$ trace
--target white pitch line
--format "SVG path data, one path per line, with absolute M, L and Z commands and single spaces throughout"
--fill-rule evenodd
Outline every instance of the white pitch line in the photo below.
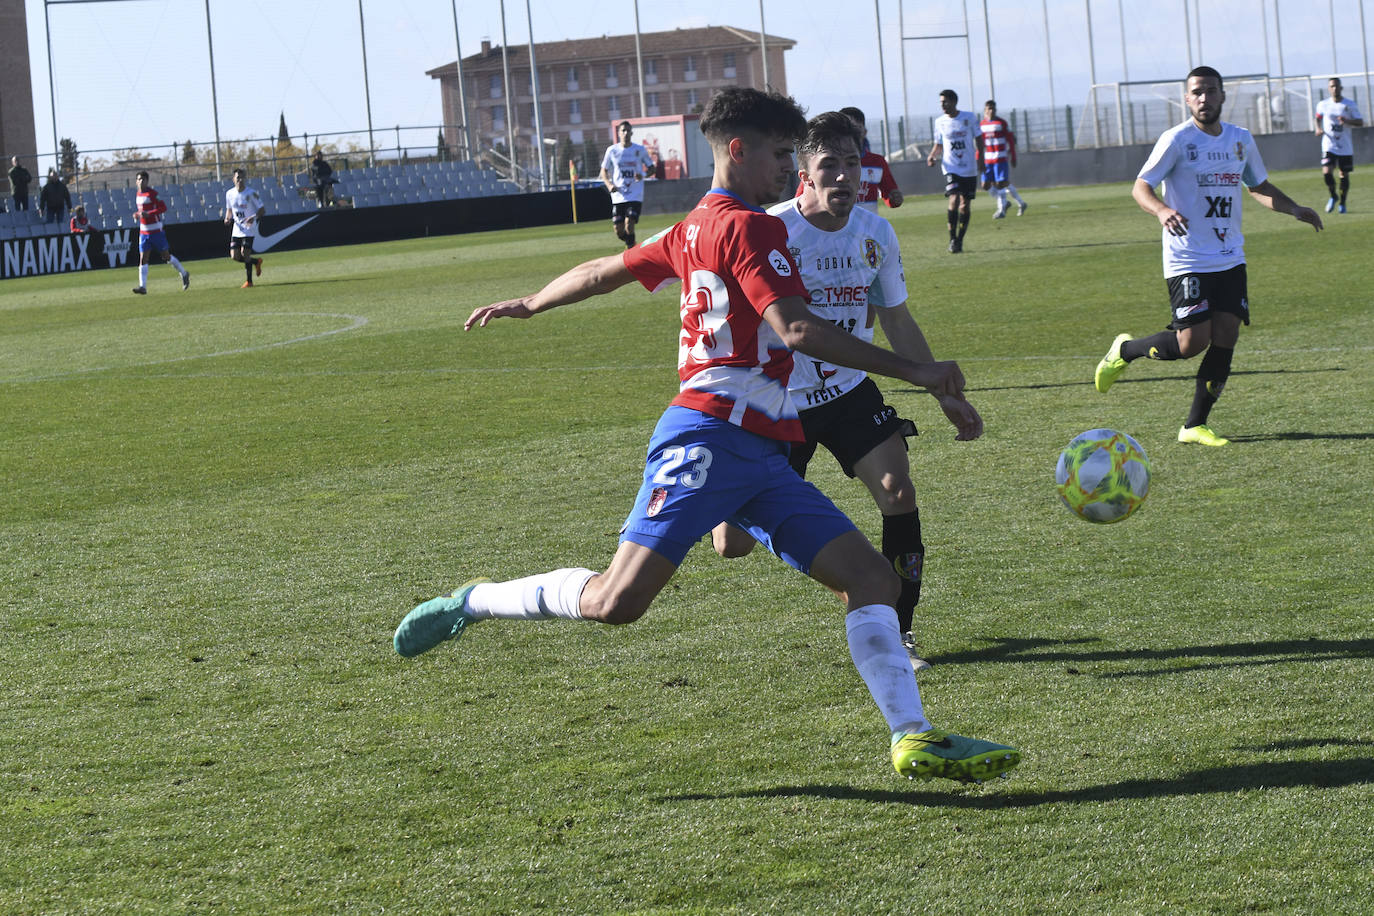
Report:
M 347 319 L 352 324 L 318 333 L 259 345 L 118 366 L 88 367 L 49 375 L 0 379 L 0 383 L 34 382 L 73 377 L 85 374 L 179 363 L 189 361 L 239 355 L 297 344 L 355 330 L 369 324 L 369 318 L 362 316 L 340 313 L 285 312 L 249 313 L 233 313 L 187 314 L 149 317 L 130 317 L 128 321 L 141 321 L 174 318 L 183 318 L 296 317 L 321 317 Z

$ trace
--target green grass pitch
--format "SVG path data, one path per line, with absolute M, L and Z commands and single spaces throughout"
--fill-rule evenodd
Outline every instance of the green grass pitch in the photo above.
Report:
M 472 307 L 531 291 L 565 268 L 618 247 L 606 223 L 269 255 L 256 290 L 230 260 L 195 262 L 186 294 L 170 267 L 154 266 L 146 298 L 131 296 L 135 268 L 0 284 L 0 658 L 0 912 L 8 914 L 322 913 L 1362 913 L 1374 896 L 1374 550 L 1374 306 L 1374 195 L 1357 180 L 1350 208 L 1322 233 L 1246 202 L 1252 314 L 1211 425 L 1234 442 L 1221 451 L 1175 444 L 1197 363 L 1135 363 L 1107 397 L 1094 392 L 1092 370 L 1115 333 L 1156 331 L 1168 320 L 1157 229 L 1121 185 L 1025 191 L 1030 212 L 997 222 L 980 195 L 963 256 L 946 254 L 942 200 L 921 197 L 895 212 L 915 314 L 939 356 L 959 359 L 988 430 L 979 442 L 958 444 L 930 398 L 888 381 L 883 390 L 923 430 L 911 450 L 929 553 L 917 634 L 934 666 L 919 683 L 937 725 L 1018 745 L 1025 761 L 1009 780 L 978 787 L 902 781 L 891 771 L 883 722 L 848 659 L 840 608 L 829 594 L 765 554 L 724 562 L 700 544 L 646 618 L 631 627 L 489 623 L 413 662 L 393 655 L 391 630 L 412 605 L 477 574 L 503 579 L 562 566 L 605 567 L 639 479 L 648 432 L 675 389 L 677 295 L 631 288 L 531 320 L 461 331 Z M 1153 462 L 1151 496 L 1121 525 L 1089 526 L 1059 505 L 1051 476 L 1058 451 L 1078 432 L 1103 425 L 1132 433 Z M 876 538 L 879 516 L 866 495 L 822 454 L 812 478 Z M 1320 204 L 1327 197 L 1316 169 L 1275 177 L 1297 200 Z M 649 217 L 642 238 L 671 221 Z

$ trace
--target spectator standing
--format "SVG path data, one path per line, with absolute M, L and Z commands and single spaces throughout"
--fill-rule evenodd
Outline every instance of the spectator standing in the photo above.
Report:
M 71 205 L 71 200 L 69 191 L 54 167 L 48 170 L 47 179 L 39 194 L 39 208 L 44 217 L 46 223 L 60 223 Z
M 327 196 L 332 198 L 332 186 L 339 180 L 333 177 L 333 168 L 324 158 L 321 150 L 317 150 L 310 164 L 309 171 L 312 183 L 314 184 L 318 208 L 324 208 Z
M 21 210 L 27 211 L 29 207 L 29 186 L 32 180 L 32 176 L 20 163 L 18 156 L 12 156 L 12 166 L 8 173 L 14 203 L 16 211 Z

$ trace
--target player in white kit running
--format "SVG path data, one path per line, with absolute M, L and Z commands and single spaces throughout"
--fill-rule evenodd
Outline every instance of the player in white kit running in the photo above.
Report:
M 1177 441 L 1223 447 L 1229 440 L 1217 435 L 1205 424 L 1226 383 L 1242 323 L 1249 324 L 1249 307 L 1242 231 L 1242 185 L 1259 204 L 1321 229 L 1322 221 L 1314 210 L 1297 204 L 1271 183 L 1250 131 L 1220 120 L 1225 95 L 1220 74 L 1211 67 L 1197 67 L 1187 75 L 1185 96 L 1192 118 L 1162 134 L 1132 187 L 1134 201 L 1162 225 L 1164 275 L 1169 289 L 1172 320 L 1166 330 L 1141 339 L 1119 334 L 1095 371 L 1095 387 L 1105 394 L 1131 361 L 1143 357 L 1164 361 L 1186 359 L 1205 352 L 1196 376 L 1193 403 Z M 1162 182 L 1165 190 L 1161 201 L 1154 188 Z
M 789 247 L 808 291 L 809 308 L 819 317 L 866 342 L 874 341 L 874 314 L 894 352 L 920 363 L 934 360 L 923 333 L 910 314 L 901 256 L 895 230 L 887 220 L 860 206 L 863 188 L 860 128 L 840 112 L 827 112 L 812 119 L 799 151 L 801 195 L 768 210 L 787 226 Z M 925 550 L 905 439 L 916 434 L 915 426 L 884 401 L 883 394 L 865 372 L 797 355 L 788 388 L 802 422 L 805 441 L 792 447 L 789 463 L 803 477 L 818 444 L 830 451 L 848 477 L 860 479 L 870 491 L 883 517 L 881 551 L 902 580 L 902 590 L 895 607 L 905 647 L 917 672 L 930 666 L 918 654 L 912 631 L 914 608 L 919 600 Z M 941 399 L 940 404 L 959 431 L 958 439 L 976 439 L 982 432 L 981 418 L 966 399 Z M 713 530 L 713 545 L 723 556 L 740 557 L 754 548 L 754 538 L 728 523 Z

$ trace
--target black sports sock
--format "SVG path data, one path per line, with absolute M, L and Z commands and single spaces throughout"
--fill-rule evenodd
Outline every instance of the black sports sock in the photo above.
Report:
M 883 517 L 882 553 L 891 563 L 901 579 L 901 592 L 896 605 L 901 633 L 911 632 L 915 606 L 919 603 L 924 556 L 919 513 L 918 509 L 908 513 Z
M 1339 202 L 1343 205 L 1345 204 L 1350 182 L 1348 176 L 1343 175 L 1340 179 L 1339 184 Z
M 1127 341 L 1120 347 L 1120 356 L 1128 362 L 1143 357 L 1159 360 L 1177 360 L 1182 358 L 1175 331 L 1167 330 L 1150 336 Z
M 253 257 L 245 257 L 244 263 L 246 271 L 246 275 L 247 281 L 251 283 L 253 278 Z
M 958 229 L 957 238 L 961 241 L 966 233 L 968 226 L 970 217 L 969 213 L 960 211 L 958 218 Z
M 634 233 L 627 233 L 624 239 L 624 242 L 627 249 L 635 246 L 636 240 Z
M 958 214 L 958 210 L 947 210 L 947 220 L 949 232 L 949 236 L 951 240 L 955 239 L 957 234 Z
M 1337 192 L 1335 176 L 1333 173 L 1328 172 L 1323 174 L 1324 181 L 1329 191 L 1329 197 L 1337 197 Z
M 1211 345 L 1204 355 L 1198 370 L 1195 382 L 1195 397 L 1184 427 L 1193 427 L 1205 424 L 1212 407 L 1220 397 L 1229 376 L 1234 349 Z

